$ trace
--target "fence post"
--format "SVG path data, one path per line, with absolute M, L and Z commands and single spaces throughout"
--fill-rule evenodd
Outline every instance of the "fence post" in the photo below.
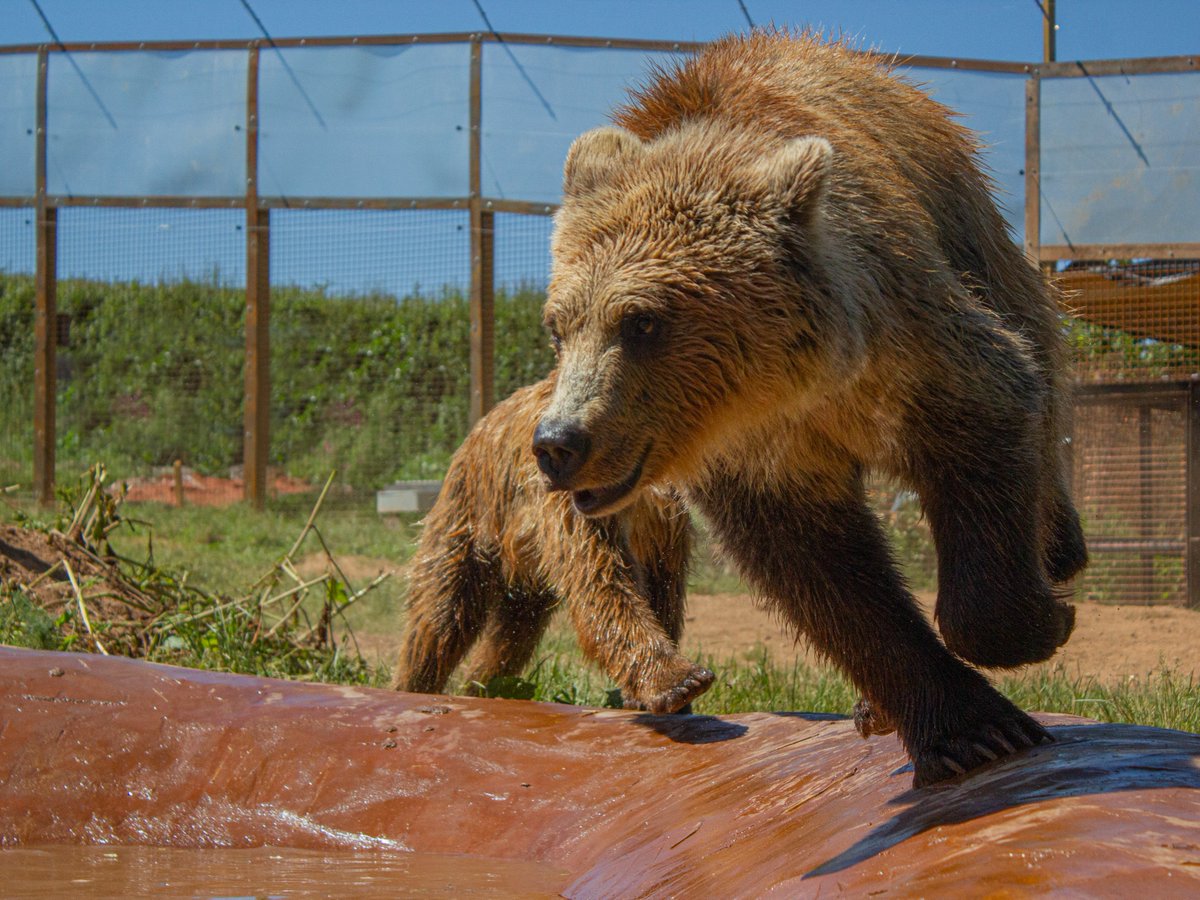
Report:
M 1041 0 L 1043 8 L 1043 57 L 1045 62 L 1054 62 L 1056 58 L 1056 0 Z
M 36 204 L 36 248 L 35 303 L 33 488 L 39 503 L 48 504 L 54 501 L 56 426 L 57 265 L 57 209 L 48 203 L 46 174 L 48 48 L 42 45 L 38 52 L 36 99 L 35 174 Z
M 1185 472 L 1187 503 L 1185 517 L 1187 534 L 1186 553 L 1187 591 L 1187 606 L 1200 611 L 1200 380 L 1193 378 L 1188 387 L 1185 446 L 1186 450 Z
M 494 402 L 494 213 L 485 207 L 481 186 L 481 83 L 482 41 L 478 35 L 473 35 L 471 43 L 470 73 L 469 194 L 471 277 L 469 304 L 470 328 L 470 387 L 469 420 L 472 426 L 489 411 Z
M 259 43 L 255 42 L 249 49 L 247 94 L 246 161 L 246 282 L 244 392 L 244 499 L 257 508 L 263 508 L 267 492 L 267 466 L 269 442 L 270 379 L 270 346 L 269 342 L 270 296 L 269 262 L 270 258 L 269 210 L 260 206 L 257 185 L 259 125 L 258 106 Z
M 1039 72 L 1033 71 L 1028 78 L 1025 86 L 1026 102 L 1025 119 L 1024 194 L 1024 251 L 1031 264 L 1040 265 L 1040 122 L 1041 78 Z

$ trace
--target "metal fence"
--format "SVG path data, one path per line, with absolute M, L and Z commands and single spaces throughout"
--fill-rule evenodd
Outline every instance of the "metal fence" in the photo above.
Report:
M 395 478 L 437 478 L 470 425 L 500 397 L 548 372 L 552 359 L 539 325 L 562 159 L 572 137 L 598 124 L 648 68 L 699 48 L 683 43 L 483 34 L 346 38 L 0 47 L 0 404 L 0 478 L 31 484 L 39 498 L 94 459 L 105 459 L 117 475 L 150 485 L 180 459 L 188 476 L 252 502 L 313 485 L 335 468 L 344 503 L 360 503 Z M 1096 598 L 1200 604 L 1200 407 L 1200 272 L 1200 183 L 1194 165 L 1200 122 L 1200 78 L 1194 57 L 1034 64 L 910 56 L 899 67 L 984 134 L 986 157 L 1017 240 L 1069 293 L 1068 321 L 1081 388 L 1074 440 L 1075 482 L 1096 561 L 1082 588 Z

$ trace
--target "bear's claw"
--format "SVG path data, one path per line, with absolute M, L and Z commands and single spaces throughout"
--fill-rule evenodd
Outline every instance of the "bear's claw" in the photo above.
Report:
M 676 712 L 690 705 L 691 701 L 708 690 L 715 679 L 714 673 L 705 667 L 693 665 L 686 672 L 681 680 L 669 689 L 640 701 L 630 700 L 625 703 L 625 708 L 645 710 L 653 714 L 664 714 Z
M 998 717 L 977 723 L 958 734 L 933 741 L 925 748 L 912 753 L 915 771 L 914 787 L 922 787 L 944 780 L 964 775 L 979 767 L 999 760 L 1042 743 L 1053 742 L 1053 738 L 1045 728 L 1013 706 L 1010 711 L 997 710 Z M 865 739 L 875 735 L 887 735 L 896 730 L 888 716 L 864 698 L 860 698 L 853 708 L 853 720 L 857 732 Z
M 1055 740 L 1046 729 L 1031 718 L 1014 708 L 1015 715 L 1009 715 L 958 735 L 945 737 L 913 752 L 914 771 L 914 787 L 919 788 L 954 777 L 965 775 L 977 768 L 1013 755 L 1019 752 Z

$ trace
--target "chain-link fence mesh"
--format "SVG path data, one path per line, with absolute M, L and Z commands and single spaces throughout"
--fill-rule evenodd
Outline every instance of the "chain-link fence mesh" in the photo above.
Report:
M 1187 498 L 1186 438 L 1188 390 L 1156 387 L 1149 391 L 1122 392 L 1090 390 L 1082 395 L 1077 406 L 1073 444 L 1074 484 L 1092 560 L 1081 579 L 1080 592 L 1086 599 L 1129 604 L 1186 604 Z
M 29 484 L 32 467 L 33 441 L 33 396 L 35 287 L 34 282 L 36 242 L 35 235 L 36 210 L 28 208 L 0 208 L 0 349 L 0 485 Z
M 56 469 L 60 483 L 70 483 L 92 462 L 103 461 L 116 479 L 129 479 L 132 498 L 173 498 L 173 463 L 181 461 L 188 486 L 205 476 L 220 478 L 203 493 L 225 503 L 241 497 L 241 485 L 230 480 L 242 458 L 242 374 L 244 354 L 244 212 L 236 210 L 66 208 L 59 211 Z
M 271 213 L 271 464 L 283 473 L 316 485 L 336 469 L 339 491 L 333 495 L 361 505 L 366 494 L 398 479 L 438 479 L 467 430 L 469 393 L 469 220 L 466 211 L 276 210 Z
M 478 91 L 472 93 L 469 40 L 416 46 L 289 48 L 261 52 L 255 97 L 259 128 L 246 135 L 248 49 L 132 53 L 101 50 L 50 59 L 45 184 L 35 186 L 35 56 L 10 53 L 0 68 L 16 123 L 0 135 L 0 193 L 24 204 L 42 186 L 58 209 L 57 468 L 60 482 L 98 459 L 148 497 L 171 500 L 164 471 L 180 460 L 188 483 L 208 478 L 206 495 L 229 503 L 242 497 L 246 255 L 244 191 L 249 175 L 269 214 L 270 422 L 268 496 L 317 488 L 333 469 L 339 473 L 330 504 L 371 511 L 375 491 L 397 480 L 437 480 L 468 429 L 470 401 L 471 196 L 481 199 L 493 228 L 494 394 L 497 400 L 546 375 L 554 361 L 540 322 L 548 282 L 552 204 L 558 201 L 562 158 L 575 134 L 600 124 L 651 63 L 676 59 L 669 51 L 483 43 Z M 1084 386 L 1074 438 L 1075 487 L 1096 562 L 1081 584 L 1085 596 L 1127 602 L 1184 602 L 1187 482 L 1187 407 L 1126 389 L 1130 384 L 1176 385 L 1200 377 L 1200 261 L 1060 263 L 1077 384 Z M 1194 193 L 1186 149 L 1195 124 L 1195 74 L 1042 80 L 1042 241 L 1051 248 L 1108 242 L 1194 241 Z M 0 479 L 29 484 L 33 457 L 35 211 L 0 208 L 0 404 Z M 1024 73 L 962 72 L 955 67 L 913 73 L 987 135 L 989 167 L 1006 191 L 1009 222 L 1021 232 L 1025 157 Z M 934 588 L 936 560 L 915 496 L 881 483 L 872 492 L 915 586 Z M 188 209 L 193 202 L 230 204 L 229 209 Z M 1135 122 L 1138 142 L 1120 123 Z
M 553 354 L 540 317 L 549 277 L 549 244 L 553 221 L 549 216 L 509 214 L 496 214 L 494 218 L 495 232 L 494 256 L 495 286 L 495 395 L 498 402 L 520 387 L 543 378 L 553 366 Z
M 1079 391 L 1073 439 L 1074 492 L 1082 514 L 1092 561 L 1081 580 L 1080 591 L 1085 598 L 1110 602 L 1187 604 L 1188 381 L 1200 377 L 1200 261 L 1154 261 L 1132 262 L 1071 262 L 1058 273 L 1072 317 L 1068 321 Z
M 1174 261 L 1155 260 L 1135 262 L 1071 262 L 1057 276 L 1066 296 L 1067 307 L 1073 314 L 1070 332 L 1077 381 L 1086 384 L 1155 381 L 1167 379 L 1188 379 L 1200 373 L 1200 261 Z

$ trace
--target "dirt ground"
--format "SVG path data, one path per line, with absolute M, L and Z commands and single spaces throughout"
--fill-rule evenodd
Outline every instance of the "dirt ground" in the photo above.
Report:
M 1146 676 L 1166 669 L 1177 675 L 1200 677 L 1200 612 L 1168 606 L 1125 606 L 1089 603 L 1077 604 L 1077 628 L 1066 646 L 1044 667 L 1060 667 L 1068 677 L 1093 677 L 1107 684 Z M 749 596 L 732 594 L 690 595 L 683 643 L 686 654 L 708 653 L 718 659 L 752 655 L 764 646 L 777 664 L 789 665 L 796 660 L 817 662 L 804 643 L 796 643 L 771 615 L 759 608 Z M 375 623 L 370 632 L 357 634 L 365 654 L 391 663 L 399 644 L 399 633 L 381 633 Z M 386 561 L 354 556 L 340 561 L 351 580 L 367 580 L 387 568 L 403 579 L 403 572 Z M 930 616 L 936 595 L 928 592 L 917 596 Z
M 200 506 L 228 506 L 241 502 L 244 496 L 244 480 L 240 477 L 221 477 L 204 475 L 184 466 L 181 471 L 178 484 L 172 470 L 163 470 L 152 476 L 126 479 L 127 491 L 125 499 L 131 502 L 153 501 L 171 505 L 178 505 L 180 488 L 183 493 L 183 503 Z M 313 484 L 282 474 L 271 472 L 267 491 L 273 496 L 314 491 Z
M 1200 677 L 1200 612 L 1166 606 L 1124 606 L 1090 603 L 1077 604 L 1077 628 L 1068 642 L 1045 667 L 1061 666 L 1067 676 L 1094 677 L 1106 683 L 1144 676 L 1167 668 L 1177 675 Z M 789 664 L 798 658 L 812 661 L 806 645 L 794 643 L 772 617 L 756 607 L 752 599 L 743 595 L 691 595 L 684 639 L 685 649 L 703 651 L 718 657 L 751 652 L 760 645 L 767 647 L 775 661 Z M 922 593 L 919 598 L 930 613 L 936 596 Z
M 1178 675 L 1200 678 L 1200 612 L 1167 606 L 1126 606 L 1083 603 L 1077 605 L 1077 628 L 1067 645 L 1045 666 L 1059 667 L 1070 677 L 1094 677 L 1106 683 L 1142 677 L 1167 669 Z M 745 594 L 692 594 L 689 602 L 683 649 L 690 655 L 705 653 L 718 659 L 750 656 L 764 646 L 777 664 L 790 665 L 794 660 L 816 662 L 805 644 L 795 642 L 773 617 L 762 610 Z M 60 571 L 47 572 L 63 550 L 61 543 L 52 548 L 45 545 L 46 537 L 9 527 L 0 529 L 0 576 L 27 583 L 46 571 L 40 587 L 52 595 L 42 599 L 50 610 L 72 601 L 71 586 Z M 402 615 L 397 609 L 396 614 L 372 617 L 369 629 L 359 628 L 356 634 L 367 657 L 392 663 L 399 645 Z M 404 571 L 392 561 L 358 556 L 338 557 L 344 572 L 356 586 L 387 570 L 402 581 Z M 100 561 L 75 549 L 72 553 L 77 574 L 100 577 Z M 325 567 L 324 556 L 313 555 L 297 563 L 301 573 L 311 574 Z M 918 595 L 928 613 L 935 599 L 933 594 Z M 396 628 L 388 628 L 389 619 L 396 622 Z

